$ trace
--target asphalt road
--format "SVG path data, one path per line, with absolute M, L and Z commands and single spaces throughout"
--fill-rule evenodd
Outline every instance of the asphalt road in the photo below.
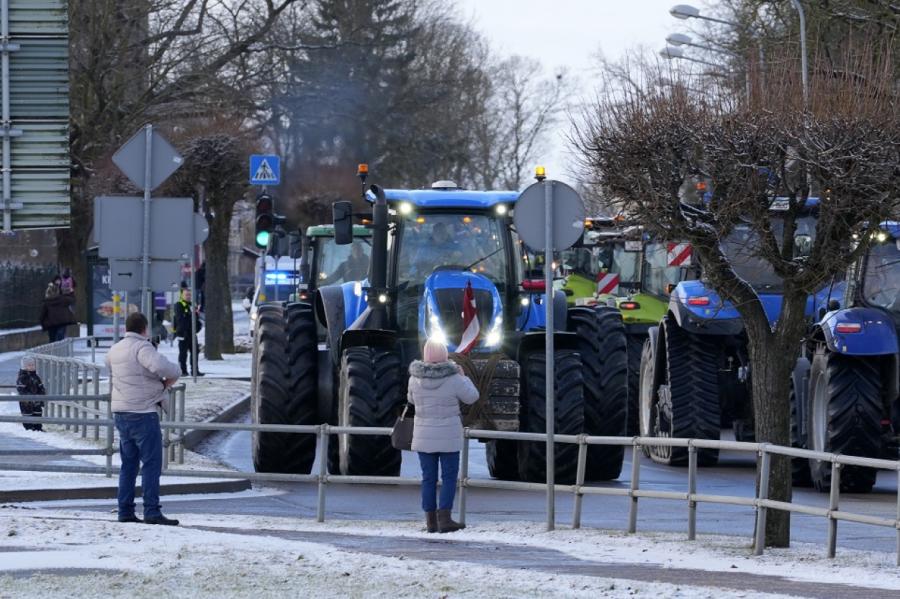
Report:
M 173 514 L 233 514 L 314 518 L 316 513 L 317 486 L 308 484 L 270 484 L 282 493 L 263 496 L 191 499 L 165 498 L 166 509 Z M 325 518 L 396 520 L 417 520 L 421 517 L 417 488 L 408 486 L 336 485 L 328 486 Z M 485 489 L 469 489 L 467 522 L 514 520 L 544 521 L 546 500 L 544 493 Z M 744 454 L 723 451 L 718 467 L 700 469 L 697 492 L 707 494 L 753 496 L 755 481 L 754 458 Z M 755 513 L 752 509 L 731 505 L 700 504 L 698 508 L 698 533 L 744 535 L 749 541 L 753 533 Z M 840 509 L 866 514 L 894 518 L 897 510 L 896 477 L 886 472 L 880 474 L 876 488 L 871 494 L 842 494 Z M 639 499 L 638 530 L 687 532 L 687 504 L 681 501 Z M 582 526 L 621 530 L 627 527 L 629 499 L 622 497 L 584 496 Z M 893 552 L 896 548 L 896 531 L 886 528 L 839 522 L 837 547 Z M 200 450 L 242 471 L 252 470 L 249 433 L 222 433 L 210 439 Z M 642 457 L 640 479 L 642 488 L 684 492 L 686 488 L 686 469 L 662 466 Z M 792 515 L 792 538 L 796 541 L 813 542 L 824 546 L 827 526 L 824 518 Z M 488 478 L 482 444 L 472 440 L 470 447 L 470 478 Z M 572 496 L 559 492 L 556 503 L 558 523 L 569 524 L 572 516 Z M 808 489 L 795 490 L 795 502 L 825 507 L 828 497 Z M 414 453 L 404 453 L 401 473 L 405 476 L 419 476 L 418 461 Z M 627 458 L 621 479 L 600 485 L 622 488 L 629 486 L 630 462 Z

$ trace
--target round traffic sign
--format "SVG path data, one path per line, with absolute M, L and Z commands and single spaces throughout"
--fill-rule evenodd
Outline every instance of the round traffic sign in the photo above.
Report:
M 548 185 L 552 194 L 552 222 L 553 230 L 552 245 L 555 252 L 568 249 L 581 238 L 584 230 L 585 208 L 581 197 L 573 188 L 559 181 L 547 180 L 530 185 L 520 194 L 515 204 L 514 213 L 514 221 L 518 234 L 529 248 L 535 251 L 545 250 L 547 223 L 545 205 Z

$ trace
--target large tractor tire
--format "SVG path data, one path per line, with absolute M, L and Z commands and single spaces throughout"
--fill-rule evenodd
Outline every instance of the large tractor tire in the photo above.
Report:
M 486 460 L 490 476 L 500 480 L 519 480 L 517 442 L 510 440 L 490 440 L 485 443 Z
M 365 427 L 392 427 L 405 400 L 401 393 L 401 379 L 400 356 L 396 351 L 369 347 L 352 347 L 343 351 L 341 362 L 338 417 L 340 426 Z M 338 439 L 340 473 L 350 475 L 396 476 L 400 474 L 401 452 L 392 447 L 390 437 L 382 435 L 375 436 L 365 435 L 339 434 Z
M 643 347 L 647 336 L 641 335 L 628 334 L 626 337 L 627 341 L 627 395 L 628 399 L 627 412 L 627 424 L 626 433 L 630 436 L 639 435 L 640 427 L 640 392 L 641 362 Z
M 719 362 L 718 349 L 713 336 L 692 335 L 685 331 L 670 317 L 665 317 L 661 325 L 665 341 L 665 371 L 651 410 L 651 436 L 660 437 L 710 439 L 719 439 L 720 427 L 718 372 Z M 656 462 L 668 465 L 688 465 L 688 450 L 684 448 L 653 446 L 650 450 L 650 457 Z M 700 449 L 697 456 L 699 465 L 715 465 L 718 459 L 718 450 Z
M 654 411 L 660 383 L 660 377 L 656 365 L 656 356 L 653 351 L 653 346 L 649 338 L 645 341 L 642 349 L 639 374 L 638 407 L 638 435 L 645 437 L 652 437 Z M 650 457 L 650 446 L 642 445 L 642 451 L 645 456 Z
M 799 399 L 795 391 L 794 384 L 792 380 L 790 395 L 790 424 L 791 446 L 795 448 L 806 448 L 806 444 L 802 438 L 799 424 L 799 410 L 798 403 Z M 812 482 L 809 460 L 802 458 L 795 458 L 791 458 L 792 476 L 792 483 L 793 487 L 812 487 Z
M 578 353 L 570 350 L 562 350 L 555 353 L 555 433 L 575 435 L 582 433 L 584 425 L 584 407 L 582 362 Z M 546 358 L 544 352 L 532 352 L 525 356 L 521 365 L 523 376 L 523 395 L 521 407 L 520 430 L 524 432 L 546 432 L 545 370 Z M 546 442 L 522 442 L 518 443 L 519 478 L 524 481 L 541 482 L 546 480 Z M 572 484 L 576 478 L 578 445 L 566 443 L 556 444 L 554 449 L 555 465 L 555 482 L 562 484 Z
M 626 335 L 621 315 L 618 310 L 608 307 L 573 307 L 568 312 L 568 329 L 578 334 L 578 350 L 582 362 L 584 406 L 584 433 L 593 436 L 625 436 L 627 431 L 628 387 L 628 360 Z M 624 456 L 624 446 L 608 445 L 589 445 L 584 479 L 593 481 L 615 479 L 620 475 Z
M 881 398 L 881 378 L 878 365 L 871 359 L 838 355 L 821 348 L 814 355 L 810 371 L 809 404 L 809 448 L 816 451 L 864 457 L 880 457 L 882 407 Z M 870 492 L 876 481 L 877 470 L 856 466 L 842 466 L 840 490 L 861 493 Z M 814 487 L 821 492 L 829 492 L 831 483 L 831 462 L 810 459 L 810 472 Z
M 290 327 L 287 317 L 292 313 L 295 320 L 302 321 L 298 308 L 289 308 L 286 314 L 282 305 L 267 305 L 259 307 L 254 338 L 254 358 L 251 395 L 251 415 L 253 423 L 268 424 L 316 424 L 316 411 L 315 384 L 310 388 L 293 386 L 291 367 L 291 353 L 296 354 L 295 363 L 299 364 L 304 362 L 303 356 L 316 351 L 315 343 L 311 348 L 292 347 L 287 331 Z M 309 474 L 315 457 L 316 438 L 314 434 L 254 432 L 252 436 L 252 457 L 255 470 L 259 472 L 294 473 Z M 296 338 L 296 343 L 303 343 L 303 338 Z

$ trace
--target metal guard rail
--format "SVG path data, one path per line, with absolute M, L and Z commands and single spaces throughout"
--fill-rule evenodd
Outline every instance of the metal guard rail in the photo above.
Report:
M 773 509 L 827 518 L 827 557 L 836 557 L 837 521 L 893 528 L 897 531 L 897 565 L 900 566 L 900 461 L 858 457 L 752 442 L 646 437 L 607 437 L 582 435 L 554 435 L 555 442 L 578 444 L 576 480 L 572 485 L 554 484 L 554 491 L 573 493 L 573 528 L 580 528 L 584 494 L 629 497 L 628 533 L 637 531 L 638 502 L 641 497 L 688 502 L 688 540 L 696 539 L 696 509 L 698 502 L 753 507 L 756 511 L 754 555 L 763 554 L 767 510 Z M 168 449 L 164 453 L 164 475 L 205 478 L 240 478 L 255 481 L 290 482 L 310 482 L 318 484 L 317 521 L 324 522 L 327 484 L 372 484 L 419 485 L 420 478 L 328 474 L 327 459 L 320 458 L 318 474 L 247 473 L 232 471 L 181 470 L 168 468 L 169 450 L 175 451 L 169 436 L 171 430 L 183 431 L 176 439 L 183 439 L 184 430 L 280 432 L 317 435 L 317 455 L 327 457 L 330 436 L 345 434 L 379 436 L 390 436 L 391 428 L 318 425 L 288 425 L 232 423 L 184 422 L 183 400 L 180 411 L 174 410 L 181 421 L 161 421 Z M 828 461 L 832 464 L 830 494 L 827 508 L 769 500 L 768 489 L 772 455 Z M 706 448 L 750 452 L 758 456 L 758 483 L 755 497 L 697 494 L 698 450 Z M 895 519 L 846 512 L 839 509 L 841 467 L 845 465 L 867 467 L 895 472 L 898 478 L 897 511 Z M 687 488 L 685 492 L 657 491 L 640 488 L 641 448 L 645 446 L 681 447 L 688 449 Z M 584 486 L 587 445 L 618 445 L 632 448 L 630 481 L 628 489 Z M 545 483 L 468 478 L 469 456 L 468 443 L 463 443 L 459 481 L 459 522 L 465 523 L 468 488 L 490 488 L 508 490 L 546 490 Z M 0 463 L 0 470 L 49 471 L 105 474 L 109 476 L 119 469 L 111 467 L 111 439 L 107 454 L 107 467 L 27 465 Z M 490 440 L 545 441 L 546 434 L 464 429 L 464 439 Z M 87 421 L 74 418 L 45 418 L 0 416 L 0 422 L 30 422 L 52 424 L 79 424 Z M 107 426 L 110 438 L 115 421 L 111 418 L 89 420 L 90 425 Z

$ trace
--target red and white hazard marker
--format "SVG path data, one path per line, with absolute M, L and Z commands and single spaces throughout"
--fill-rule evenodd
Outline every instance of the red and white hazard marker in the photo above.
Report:
M 688 243 L 667 243 L 667 262 L 668 266 L 673 267 L 688 266 L 691 264 L 692 250 L 692 246 Z
M 598 275 L 597 292 L 599 294 L 612 294 L 617 293 L 620 280 L 619 275 L 615 273 L 602 273 Z

